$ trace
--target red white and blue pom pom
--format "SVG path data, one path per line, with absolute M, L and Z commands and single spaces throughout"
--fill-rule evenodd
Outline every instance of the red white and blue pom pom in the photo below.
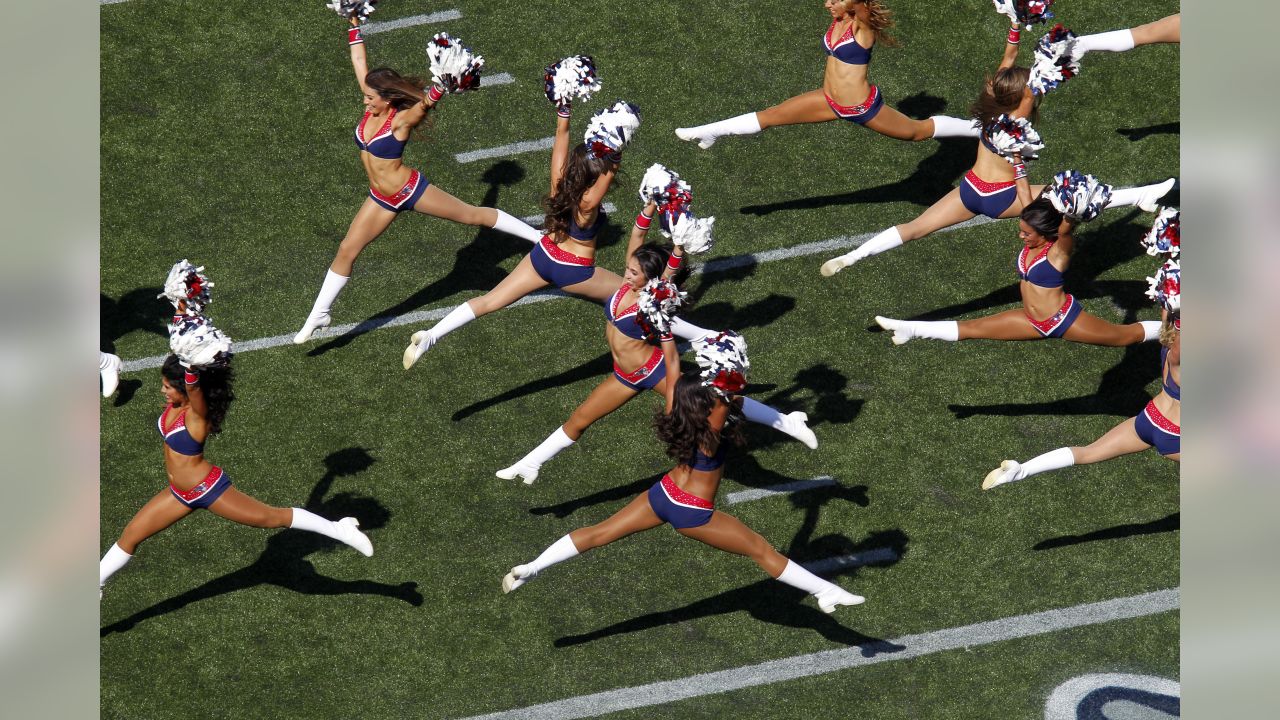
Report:
M 584 142 L 587 146 L 590 155 L 595 158 L 617 158 L 626 145 L 630 143 L 640 124 L 639 108 L 631 103 L 619 100 L 610 107 L 596 112 L 592 117 L 584 134 Z
M 546 97 L 559 107 L 567 105 L 576 99 L 586 100 L 602 88 L 593 59 L 589 56 L 575 55 L 563 59 L 547 67 L 544 74 Z
M 362 22 L 366 21 L 370 14 L 374 12 L 374 7 L 379 0 L 332 0 L 325 5 L 336 12 L 342 17 L 347 18 L 357 18 Z
M 677 216 L 671 224 L 670 235 L 674 244 L 682 248 L 685 254 L 696 255 L 710 251 L 714 245 L 712 231 L 715 220 L 714 216 L 706 218 L 695 218 L 690 211 Z
M 671 335 L 671 324 L 688 294 L 680 290 L 675 284 L 661 278 L 651 278 L 639 292 L 637 301 L 638 309 L 638 319 L 648 335 L 658 337 Z
M 746 372 L 750 366 L 746 352 L 747 348 L 746 339 L 734 331 L 725 331 L 716 335 L 693 341 L 697 362 L 701 370 L 702 385 L 708 387 L 727 400 L 731 396 L 741 392 L 746 386 Z
M 1039 134 L 1026 118 L 1015 118 L 1002 113 L 997 119 L 983 128 L 985 138 L 1009 163 L 1015 165 L 1022 161 L 1036 159 L 1038 151 L 1043 149 L 1044 145 Z
M 1031 68 L 1028 84 L 1034 95 L 1042 95 L 1080 73 L 1080 65 L 1074 50 L 1077 37 L 1075 33 L 1059 24 L 1040 39 L 1035 51 L 1035 59 Z
M 456 93 L 479 88 L 481 69 L 484 63 L 483 57 L 474 54 L 462 45 L 461 41 L 442 32 L 436 34 L 428 44 L 427 51 L 433 82 L 441 86 L 449 93 Z
M 230 361 L 232 353 L 232 340 L 217 328 L 205 317 L 185 318 L 170 331 L 170 349 L 186 365 L 193 368 L 225 367 Z
M 655 163 L 647 169 L 642 179 L 638 193 L 640 201 L 646 204 L 650 202 L 661 202 L 664 193 L 670 184 L 682 182 L 678 174 L 659 163 Z
M 1013 22 L 1024 23 L 1029 30 L 1033 24 L 1044 23 L 1053 17 L 1053 13 L 1049 9 L 1054 0 L 992 0 L 998 13 L 1005 15 Z
M 1167 254 L 1171 257 L 1176 258 L 1180 255 L 1180 210 L 1173 208 L 1161 207 L 1150 231 L 1146 233 L 1141 242 L 1149 255 Z
M 1168 259 L 1159 269 L 1154 277 L 1147 278 L 1149 285 L 1146 295 L 1172 313 L 1178 313 L 1180 309 L 1180 268 L 1179 261 L 1174 259 Z
M 1068 217 L 1077 220 L 1087 222 L 1097 217 L 1110 201 L 1112 190 L 1111 186 L 1101 182 L 1094 176 L 1073 170 L 1056 173 L 1051 185 L 1046 189 L 1046 193 L 1056 209 Z
M 184 259 L 173 265 L 166 279 L 163 292 L 156 297 L 167 298 L 177 310 L 180 302 L 185 303 L 185 312 L 189 315 L 199 314 L 211 300 L 210 290 L 214 285 L 203 272 L 204 266 L 197 267 Z

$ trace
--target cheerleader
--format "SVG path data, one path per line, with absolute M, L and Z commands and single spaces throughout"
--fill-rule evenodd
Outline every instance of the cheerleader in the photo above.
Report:
M 652 200 L 638 218 L 629 242 L 626 270 L 621 284 L 604 303 L 606 325 L 605 336 L 612 355 L 615 370 L 599 384 L 565 422 L 541 443 L 513 465 L 496 472 L 497 477 L 510 480 L 520 476 L 525 484 L 533 484 L 543 464 L 577 442 L 592 424 L 615 411 L 645 390 L 653 390 L 665 396 L 669 385 L 679 374 L 679 360 L 673 343 L 660 342 L 657 348 L 648 341 L 653 335 L 652 322 L 647 319 L 642 296 L 653 277 L 668 280 L 677 277 L 684 258 L 682 242 L 677 242 L 670 255 L 662 245 L 644 242 L 656 205 Z M 807 414 L 799 411 L 784 415 L 774 408 L 743 396 L 739 401 L 743 414 L 749 420 L 775 428 L 799 440 L 811 449 L 817 448 L 817 437 L 806 424 Z M 690 325 L 702 336 L 709 332 Z M 673 238 L 680 241 L 680 233 L 673 233 Z
M 994 76 L 988 78 L 971 112 L 983 129 L 975 163 L 962 179 L 961 184 L 913 220 L 881 232 L 850 252 L 826 261 L 820 268 L 821 275 L 829 277 L 863 259 L 892 249 L 981 215 L 994 219 L 1017 217 L 1045 185 L 1030 185 L 1026 177 L 1025 159 L 1032 159 L 1042 146 L 1030 123 L 1036 117 L 1037 101 L 1028 85 L 1031 70 L 1017 65 L 1019 26 L 1014 21 L 1002 60 Z M 1108 207 L 1137 206 L 1149 212 L 1155 210 L 1157 201 L 1173 187 L 1175 180 L 1171 178 L 1159 184 L 1112 191 Z M 1010 132 L 1022 136 L 1021 141 L 1006 143 Z
M 905 321 L 876 316 L 876 321 L 882 328 L 893 332 L 893 343 L 898 346 L 918 337 L 952 341 L 972 339 L 1029 340 L 1060 338 L 1075 342 L 1108 346 L 1123 346 L 1156 339 L 1160 329 L 1160 321 L 1145 321 L 1123 325 L 1112 324 L 1083 311 L 1079 301 L 1063 290 L 1064 278 L 1074 244 L 1073 230 L 1075 221 L 1058 210 L 1048 197 L 1041 197 L 1020 212 L 1019 236 L 1025 245 L 1015 259 L 1023 308 L 972 320 L 952 321 Z
M 119 375 L 122 365 L 121 359 L 116 355 L 100 351 L 100 372 L 102 397 L 109 397 L 116 391 L 119 381 Z
M 1132 28 L 1082 36 L 1075 39 L 1072 58 L 1077 60 L 1089 51 L 1099 51 L 1122 52 L 1130 50 L 1138 46 L 1163 43 L 1180 44 L 1180 13 L 1165 17 L 1159 20 Z
M 531 562 L 513 567 L 501 582 L 504 594 L 513 591 L 550 566 L 629 535 L 668 523 L 678 532 L 720 550 L 749 557 L 772 577 L 815 596 L 822 612 L 831 613 L 839 606 L 861 604 L 865 599 L 816 576 L 774 549 L 764 538 L 733 517 L 715 509 L 713 500 L 718 490 L 729 445 L 741 445 L 741 426 L 735 399 L 745 386 L 745 343 L 735 334 L 724 334 L 713 340 L 698 343 L 699 364 L 706 369 L 701 373 L 691 371 L 666 387 L 666 412 L 656 420 L 657 435 L 667 446 L 667 452 L 678 464 L 658 482 L 611 517 L 594 526 L 577 529 L 559 539 Z M 664 346 L 674 346 L 674 342 L 666 339 Z
M 447 91 L 439 76 L 430 87 L 418 78 L 402 76 L 390 67 L 368 70 L 365 49 L 360 29 L 360 16 L 351 16 L 348 34 L 351 60 L 366 111 L 355 127 L 354 139 L 369 180 L 369 196 L 358 211 L 338 249 L 304 325 L 292 340 L 296 344 L 306 343 L 316 330 L 330 325 L 330 307 L 350 278 L 357 256 L 389 227 L 401 212 L 411 210 L 464 224 L 492 228 L 536 243 L 542 235 L 533 228 L 501 210 L 468 205 L 432 184 L 417 170 L 407 167 L 401 159 L 410 136 Z M 465 68 L 447 68 L 461 76 L 449 75 L 454 92 L 474 86 L 479 72 L 468 54 L 464 59 L 472 64 Z M 444 43 L 457 43 L 445 36 Z
M 886 105 L 879 89 L 868 78 L 872 49 L 878 43 L 891 47 L 898 43 L 887 31 L 893 26 L 892 14 L 882 0 L 825 0 L 824 4 L 833 19 L 820 41 L 827 56 L 822 89 L 809 91 L 760 112 L 754 112 L 696 127 L 675 129 L 681 140 L 697 141 L 701 148 L 710 148 L 719 137 L 730 135 L 752 135 L 770 127 L 831 121 L 841 119 L 862 125 L 890 138 L 911 141 L 948 137 L 978 137 L 978 131 L 970 121 L 948 116 L 934 116 L 925 120 L 915 120 Z
M 1012 460 L 1005 460 L 985 477 L 981 487 L 985 490 L 1046 472 L 1076 465 L 1091 464 L 1142 451 L 1154 447 L 1160 455 L 1180 463 L 1180 316 L 1167 317 L 1160 331 L 1161 353 L 1161 390 L 1136 417 L 1130 418 L 1116 426 L 1088 446 L 1059 448 L 1022 463 Z

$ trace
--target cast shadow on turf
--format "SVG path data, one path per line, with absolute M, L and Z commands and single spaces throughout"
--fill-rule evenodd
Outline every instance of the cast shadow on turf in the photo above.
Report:
M 1133 142 L 1136 142 L 1152 135 L 1165 134 L 1176 134 L 1180 135 L 1180 121 L 1166 123 L 1137 128 L 1117 128 L 1115 132 Z
M 351 343 L 356 337 L 384 326 L 397 317 L 465 291 L 488 292 L 508 275 L 500 265 L 511 258 L 520 258 L 531 250 L 532 245 L 524 240 L 487 228 L 477 228 L 472 241 L 457 251 L 454 265 L 446 275 L 431 282 L 407 298 L 377 313 L 349 331 L 318 346 L 308 352 L 308 356 L 318 356 Z M 504 159 L 485 170 L 481 179 L 490 185 L 478 205 L 488 207 L 498 207 L 501 187 L 514 185 L 524 178 L 525 172 L 521 164 Z M 597 239 L 597 248 L 603 248 L 617 241 L 621 234 L 618 223 L 608 222 Z M 449 222 L 427 218 L 426 222 Z
M 272 585 L 299 593 L 315 595 L 361 594 L 378 595 L 403 601 L 417 607 L 424 603 L 415 581 L 393 585 L 367 580 L 341 580 L 320 575 L 305 557 L 315 552 L 339 549 L 354 554 L 351 550 L 337 541 L 315 533 L 286 530 L 274 532 L 268 537 L 266 549 L 252 564 L 137 612 L 100 630 L 100 637 L 130 630 L 140 622 L 176 611 L 196 602 L 263 585 Z M 351 447 L 331 453 L 324 460 L 326 472 L 313 488 L 303 508 L 329 518 L 353 516 L 358 518 L 364 531 L 385 527 L 392 514 L 374 498 L 341 492 L 324 501 L 335 479 L 364 471 L 376 461 L 363 448 Z
M 808 596 L 803 592 L 768 577 L 757 582 L 697 601 L 677 609 L 646 614 L 582 634 L 563 636 L 554 641 L 554 647 L 571 647 L 626 633 L 639 632 L 663 626 L 694 621 L 703 618 L 744 611 L 759 621 L 789 627 L 816 631 L 829 641 L 843 645 L 861 647 L 864 658 L 904 650 L 905 646 L 863 634 L 842 625 L 837 618 L 856 618 L 859 607 L 838 609 L 835 615 L 828 615 L 804 601 Z M 806 512 L 806 522 L 785 554 L 800 563 L 828 557 L 890 548 L 894 559 L 868 563 L 870 567 L 888 567 L 900 562 L 909 539 L 900 529 L 870 532 L 863 541 L 855 543 L 842 535 L 830 535 L 809 541 L 813 528 L 808 516 L 816 514 L 816 508 L 813 513 Z M 855 575 L 859 568 L 837 570 L 832 576 Z
M 737 330 L 766 326 L 794 309 L 796 302 L 792 297 L 773 294 L 737 310 L 727 303 L 715 303 L 696 308 L 689 318 L 690 322 L 711 329 L 731 328 Z M 454 422 L 463 420 L 477 413 L 513 400 L 593 378 L 602 378 L 610 373 L 613 367 L 611 354 L 606 352 L 594 358 L 562 372 L 538 379 L 469 405 L 455 412 L 452 416 Z
M 157 310 L 157 296 L 163 292 L 162 287 L 143 287 L 128 291 L 116 301 L 100 293 L 100 334 L 102 345 L 101 350 L 114 353 L 116 341 L 134 331 L 141 330 L 154 333 L 163 337 L 168 337 L 166 321 Z
M 922 207 L 928 207 L 955 188 L 957 179 L 973 166 L 977 142 L 971 138 L 945 138 L 931 141 L 937 145 L 936 151 L 920 162 L 912 173 L 903 179 L 882 185 L 841 193 L 740 207 L 741 214 L 764 216 L 778 211 L 818 209 L 844 205 L 889 203 L 906 201 Z M 904 114 L 920 120 L 945 111 L 946 103 L 943 99 L 921 93 L 904 99 L 897 107 Z
M 1111 540 L 1129 537 L 1179 531 L 1180 527 L 1180 512 L 1175 512 L 1160 519 L 1143 523 L 1130 523 L 1093 531 L 1079 535 L 1069 535 L 1052 538 L 1042 541 L 1033 546 L 1033 550 L 1046 550 L 1103 540 Z

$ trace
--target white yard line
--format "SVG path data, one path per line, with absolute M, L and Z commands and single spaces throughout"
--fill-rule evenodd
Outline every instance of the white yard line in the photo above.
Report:
M 380 22 L 374 21 L 365 23 L 362 27 L 362 34 L 371 34 L 420 25 L 431 24 L 460 19 L 463 15 L 459 10 L 451 9 L 428 14 L 413 16 Z
M 721 504 L 728 505 L 760 499 L 777 495 L 793 493 L 814 488 L 836 485 L 837 481 L 832 476 L 820 476 L 811 479 L 797 481 L 761 488 L 757 488 L 730 493 L 725 497 Z
M 879 663 L 906 660 L 950 650 L 957 650 L 1120 620 L 1142 617 L 1175 610 L 1180 607 L 1179 592 L 1176 588 L 1117 599 L 1010 617 L 959 627 L 906 636 L 889 641 L 904 648 L 896 652 L 879 652 L 867 658 L 857 646 L 790 657 L 763 663 L 639 686 L 568 698 L 548 703 L 472 717 L 465 720 L 566 720 L 591 717 L 835 672 Z M 852 617 L 858 612 L 857 607 L 838 611 Z
M 522 141 L 497 147 L 464 152 L 454 155 L 458 163 L 463 164 L 485 159 L 503 157 L 549 149 L 553 146 L 554 137 L 548 137 L 530 141 Z
M 480 87 L 484 87 L 504 85 L 514 83 L 515 79 L 510 73 L 499 73 L 492 75 L 482 75 L 480 81 Z
M 875 232 L 851 237 L 846 236 L 753 254 L 746 254 L 712 260 L 695 269 L 695 273 L 714 273 L 749 265 L 851 249 L 874 237 Z M 361 333 L 384 327 L 396 327 L 408 324 L 432 322 L 443 318 L 454 306 L 418 311 L 398 316 L 374 318 L 358 323 L 350 323 L 319 330 L 313 335 L 313 339 L 331 338 L 358 329 Z M 293 333 L 236 342 L 234 348 L 237 354 L 291 344 Z M 167 354 L 124 361 L 121 372 L 129 372 L 160 367 Z M 558 290 L 543 290 L 530 295 L 514 303 L 511 307 L 569 297 Z M 979 216 L 971 220 L 937 232 L 941 233 L 991 222 L 989 218 Z M 525 221 L 535 225 L 541 222 L 543 216 L 531 216 Z M 616 208 L 608 202 L 601 206 L 609 213 L 616 212 Z

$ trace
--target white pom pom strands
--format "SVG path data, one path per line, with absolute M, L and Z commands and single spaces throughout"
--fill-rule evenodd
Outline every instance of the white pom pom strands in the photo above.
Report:
M 601 89 L 601 83 L 593 60 L 590 56 L 574 55 L 563 59 L 547 67 L 544 74 L 546 98 L 559 107 L 568 105 L 575 99 L 586 100 Z
M 677 173 L 668 169 L 660 163 L 655 163 L 647 169 L 641 181 L 639 192 L 639 198 L 641 202 L 646 204 L 652 201 L 658 203 L 662 202 L 669 186 L 683 182 L 685 189 L 691 192 L 687 184 L 682 181 Z
M 1149 286 L 1146 295 L 1172 313 L 1180 313 L 1180 265 L 1178 260 L 1168 259 L 1158 270 L 1155 276 L 1147 278 Z
M 697 362 L 701 370 L 702 385 L 710 388 L 727 401 L 730 396 L 740 393 L 746 386 L 746 372 L 750 366 L 746 353 L 747 349 L 746 339 L 734 331 L 725 331 L 716 335 L 693 341 Z
M 1045 147 L 1040 136 L 1026 118 L 1016 118 L 1003 114 L 983 129 L 984 136 L 993 148 L 1010 163 L 1015 165 L 1023 161 L 1038 158 L 1037 153 Z
M 202 313 L 204 308 L 211 300 L 210 290 L 214 285 L 203 272 L 204 266 L 194 266 L 188 260 L 184 259 L 172 265 L 165 282 L 164 291 L 156 297 L 168 299 L 177 312 L 180 303 L 184 304 L 185 314 L 192 315 Z
M 1054 0 L 993 0 L 996 11 L 1010 18 L 1011 22 L 1023 23 L 1029 30 L 1033 24 L 1044 23 L 1053 17 L 1053 13 L 1049 9 Z
M 232 343 L 230 338 L 217 328 L 204 316 L 185 318 L 170 329 L 170 350 L 188 367 L 195 368 L 226 367 L 230 362 L 232 354 Z
M 1073 170 L 1056 173 L 1052 185 L 1045 191 L 1056 210 L 1070 218 L 1086 222 L 1095 219 L 1107 205 L 1111 198 L 1112 190 L 1110 186 L 1099 181 L 1096 177 Z
M 711 250 L 714 245 L 712 230 L 715 220 L 714 216 L 706 218 L 696 218 L 690 213 L 686 213 L 677 217 L 671 228 L 671 237 L 675 245 L 681 247 L 686 254 L 693 255 L 703 254 Z
M 1180 253 L 1180 210 L 1173 208 L 1161 207 L 1150 231 L 1144 235 L 1141 241 L 1148 255 L 1166 254 L 1173 258 L 1177 258 Z
M 671 324 L 687 296 L 686 292 L 680 290 L 675 284 L 661 278 L 651 278 L 639 292 L 637 300 L 638 312 L 648 334 L 659 338 L 671 336 Z
M 594 158 L 607 158 L 620 162 L 620 153 L 631 141 L 640 124 L 639 108 L 631 103 L 619 100 L 610 107 L 596 112 L 592 117 L 584 134 L 584 142 L 587 146 L 589 154 Z
M 1041 38 L 1035 51 L 1035 59 L 1030 71 L 1028 84 L 1034 95 L 1043 95 L 1079 73 L 1080 67 L 1075 51 L 1077 37 L 1075 33 L 1059 24 Z
M 483 57 L 474 54 L 462 45 L 461 41 L 442 32 L 435 35 L 428 44 L 427 53 L 433 82 L 449 93 L 458 93 L 479 88 L 481 69 L 484 63 Z
M 374 12 L 375 6 L 379 0 L 332 0 L 325 5 L 342 17 L 347 18 L 357 18 L 362 22 L 367 21 L 368 16 Z

